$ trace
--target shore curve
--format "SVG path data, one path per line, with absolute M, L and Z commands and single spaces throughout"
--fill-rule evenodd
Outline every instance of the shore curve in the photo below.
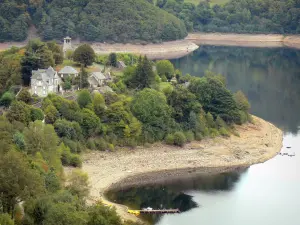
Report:
M 226 172 L 240 168 L 248 167 L 254 164 L 262 163 L 276 156 L 282 147 L 283 132 L 272 124 L 257 117 L 253 116 L 253 123 L 249 123 L 241 126 L 235 126 L 239 136 L 232 136 L 228 138 L 219 137 L 212 139 L 206 139 L 199 142 L 194 142 L 187 144 L 184 148 L 180 148 L 159 144 L 155 144 L 149 148 L 139 147 L 134 150 L 121 148 L 116 152 L 91 152 L 84 155 L 84 160 L 82 170 L 88 174 L 90 179 L 91 189 L 89 201 L 94 202 L 101 200 L 108 204 L 116 207 L 117 212 L 122 218 L 137 221 L 138 218 L 127 213 L 127 207 L 109 202 L 104 195 L 107 190 L 112 187 L 120 186 L 145 184 L 145 182 L 154 182 L 170 178 L 196 174 L 219 173 Z

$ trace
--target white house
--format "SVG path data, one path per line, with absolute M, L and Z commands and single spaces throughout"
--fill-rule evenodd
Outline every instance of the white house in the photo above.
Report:
M 76 69 L 70 66 L 65 66 L 65 67 L 61 69 L 58 73 L 58 74 L 61 78 L 72 77 L 77 77 L 79 73 Z
M 48 69 L 42 69 L 34 70 L 32 71 L 31 84 L 31 94 L 35 94 L 41 97 L 45 97 L 50 93 L 56 93 L 61 91 L 60 84 L 61 86 L 61 80 L 56 71 L 50 66 Z
M 89 78 L 88 77 L 88 81 L 90 85 L 90 87 L 94 88 L 99 87 L 104 85 L 104 84 L 107 79 L 105 75 L 101 72 L 93 72 Z

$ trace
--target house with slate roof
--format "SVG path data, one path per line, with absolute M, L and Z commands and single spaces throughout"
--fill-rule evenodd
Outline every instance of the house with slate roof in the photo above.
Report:
M 104 85 L 106 80 L 107 80 L 107 77 L 101 72 L 93 72 L 89 78 L 88 77 L 88 81 L 89 83 L 91 88 L 94 88 L 99 87 Z
M 47 69 L 42 69 L 34 70 L 32 71 L 31 84 L 31 94 L 33 95 L 37 95 L 41 97 L 45 97 L 50 93 L 57 93 L 61 91 L 61 87 L 60 86 L 62 81 L 58 75 L 57 71 L 55 71 L 51 66 Z
M 77 77 L 79 73 L 76 69 L 70 66 L 65 66 L 65 67 L 61 69 L 58 73 L 58 74 L 61 78 L 72 77 Z

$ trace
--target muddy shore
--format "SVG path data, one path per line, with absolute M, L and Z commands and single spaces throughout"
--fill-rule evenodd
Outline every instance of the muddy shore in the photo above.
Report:
M 127 207 L 109 202 L 105 199 L 104 194 L 108 189 L 123 186 L 145 184 L 169 179 L 178 178 L 182 176 L 226 172 L 236 169 L 248 167 L 254 164 L 262 163 L 274 157 L 281 150 L 283 133 L 282 131 L 270 123 L 253 116 L 255 122 L 236 127 L 239 136 L 232 136 L 228 138 L 219 137 L 214 139 L 206 139 L 199 142 L 194 142 L 187 144 L 184 148 L 180 148 L 159 144 L 155 144 L 149 148 L 139 147 L 135 150 L 125 149 L 119 149 L 118 151 L 109 153 L 105 152 L 92 152 L 84 155 L 83 169 L 89 176 L 91 188 L 90 201 L 94 202 L 98 200 L 102 200 L 106 203 L 116 206 L 117 212 L 125 219 L 137 220 L 137 217 L 127 214 Z
M 185 39 L 194 43 L 198 45 L 206 45 L 229 46 L 253 47 L 287 47 L 300 49 L 300 35 L 291 35 L 287 36 L 275 34 L 245 34 L 223 33 L 190 33 Z

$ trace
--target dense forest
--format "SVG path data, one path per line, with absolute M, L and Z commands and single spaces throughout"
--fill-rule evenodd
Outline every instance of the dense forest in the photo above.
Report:
M 294 0 L 232 0 L 223 5 L 211 4 L 207 1 L 201 2 L 197 5 L 180 0 L 158 0 L 156 5 L 161 8 L 183 20 L 186 26 L 189 31 L 216 32 L 256 33 L 287 33 L 296 34 L 300 33 L 300 0 Z
M 181 39 L 187 35 L 187 31 L 194 32 L 198 31 L 207 32 L 265 33 L 296 34 L 300 33 L 300 0 L 282 0 L 232 0 L 223 5 L 212 4 L 208 1 L 203 1 L 196 5 L 182 0 L 159 0 L 155 1 L 149 0 L 84 0 L 80 1 L 72 0 L 37 0 L 33 1 L 23 0 L 14 1 L 0 0 L 0 41 L 21 41 L 26 39 L 29 27 L 32 23 L 38 28 L 38 32 L 43 40 L 61 39 L 65 36 L 78 37 L 82 40 L 93 41 L 125 42 L 136 41 L 158 42 L 163 41 Z
M 187 32 L 183 22 L 172 15 L 143 0 L 83 0 L 79 1 L 75 0 L 38 0 L 34 1 L 22 0 L 0 0 L 0 41 L 7 41 L 12 40 L 19 41 L 24 40 L 27 36 L 28 27 L 32 23 L 38 28 L 38 32 L 44 40 L 61 39 L 67 35 L 73 38 L 79 37 L 81 40 L 92 41 L 100 41 L 123 42 L 132 40 L 151 41 L 162 41 L 180 39 L 186 36 Z

